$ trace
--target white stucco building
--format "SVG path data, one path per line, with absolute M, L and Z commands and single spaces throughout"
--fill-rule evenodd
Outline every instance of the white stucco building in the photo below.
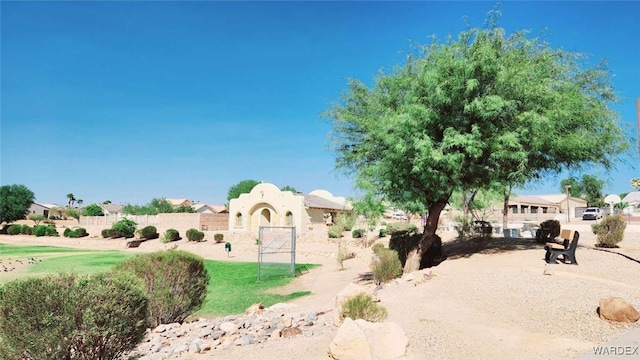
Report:
M 295 226 L 298 234 L 316 229 L 326 227 L 326 214 L 330 214 L 334 218 L 339 211 L 351 211 L 352 207 L 344 197 L 335 197 L 330 192 L 323 190 L 315 190 L 306 195 L 293 193 L 289 191 L 282 191 L 275 185 L 268 183 L 262 183 L 255 186 L 250 193 L 240 195 L 239 198 L 230 200 L 229 207 L 229 231 L 250 231 L 257 232 L 260 226 L 271 226 L 275 227 L 282 226 Z

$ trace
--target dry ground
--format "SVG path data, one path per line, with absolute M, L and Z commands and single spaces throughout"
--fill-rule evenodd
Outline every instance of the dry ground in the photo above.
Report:
M 449 258 L 437 267 L 432 268 L 433 278 L 418 286 L 406 283 L 386 285 L 379 293 L 381 304 L 388 309 L 390 321 L 398 322 L 410 339 L 406 359 L 526 359 L 570 358 L 590 352 L 593 348 L 631 329 L 640 327 L 639 323 L 628 325 L 613 324 L 599 319 L 595 311 L 600 297 L 621 296 L 640 309 L 640 225 L 630 225 L 619 248 L 609 252 L 594 248 L 595 237 L 590 230 L 590 222 L 579 221 L 561 226 L 580 231 L 580 245 L 576 253 L 579 265 L 545 265 L 544 250 L 530 240 L 495 239 L 486 244 L 462 243 L 451 240 L 455 234 L 442 234 Z M 345 261 L 346 269 L 341 271 L 335 260 L 336 244 L 325 239 L 297 243 L 297 262 L 319 263 L 324 265 L 294 280 L 284 291 L 310 290 L 312 295 L 292 301 L 302 311 L 323 311 L 331 308 L 336 294 L 350 282 L 366 283 L 372 251 L 351 244 L 350 250 L 357 253 L 356 258 Z M 267 360 L 300 359 L 326 359 L 328 345 L 338 328 L 331 328 L 313 336 L 276 340 L 262 344 L 231 348 L 202 355 L 186 355 L 181 359 L 223 359 L 256 358 Z M 15 244 L 41 244 L 93 249 L 115 249 L 132 252 L 146 252 L 168 247 L 156 240 L 144 242 L 138 249 L 125 249 L 125 240 L 42 238 L 15 236 L 0 236 L 0 243 Z M 176 243 L 179 249 L 195 252 L 208 259 L 227 260 L 223 245 L 210 242 L 191 244 L 183 240 Z M 251 240 L 235 240 L 229 234 L 233 247 L 231 261 L 257 261 L 257 248 Z M 552 275 L 542 275 L 545 269 L 549 269 Z M 91 235 L 97 234 L 96 229 L 88 229 Z

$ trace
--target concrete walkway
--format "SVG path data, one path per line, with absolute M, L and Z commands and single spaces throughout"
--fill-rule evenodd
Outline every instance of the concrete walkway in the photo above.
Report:
M 576 358 L 579 360 L 595 360 L 618 359 L 640 359 L 640 328 L 636 328 L 607 343 L 593 349 L 588 353 Z

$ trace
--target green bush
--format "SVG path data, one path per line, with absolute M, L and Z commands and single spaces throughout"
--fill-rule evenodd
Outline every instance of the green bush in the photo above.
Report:
M 377 304 L 370 295 L 369 295 L 362 292 L 348 299 L 342 303 L 342 313 L 345 318 L 348 317 L 354 320 L 361 319 L 371 322 L 376 322 L 383 321 L 387 316 L 387 310 L 383 307 Z
M 140 236 L 141 238 L 150 240 L 151 239 L 155 239 L 159 237 L 157 230 L 158 229 L 154 226 L 148 225 L 150 226 L 146 226 L 139 231 L 140 232 Z
M 599 223 L 591 225 L 593 233 L 597 235 L 596 245 L 597 247 L 612 248 L 617 247 L 617 244 L 623 240 L 625 230 L 627 225 L 625 219 L 622 214 L 618 214 L 614 215 L 607 215 Z
M 204 238 L 204 233 L 194 228 L 190 229 L 186 231 L 186 236 L 188 240 L 189 241 L 201 242 Z
M 109 234 L 110 238 L 115 239 L 120 238 L 124 236 L 119 230 L 111 229 L 110 228 Z
M 78 238 L 79 237 L 84 237 L 88 236 L 88 234 L 85 228 L 83 228 L 79 227 L 79 228 L 74 229 L 74 231 Z
M 359 229 L 355 229 L 353 230 L 352 231 L 352 238 L 362 238 L 364 234 L 363 230 Z
M 339 226 L 335 225 L 333 225 L 329 227 L 328 232 L 328 237 L 331 238 L 339 238 L 343 237 L 343 228 Z
M 386 283 L 402 275 L 403 268 L 397 253 L 396 251 L 388 249 L 383 249 L 378 252 L 376 257 L 373 260 L 371 264 L 371 268 L 374 280 L 376 284 Z
M 25 224 L 24 223 L 21 227 L 20 233 L 26 235 L 32 235 L 33 233 L 33 227 Z
M 117 231 L 122 235 L 118 237 L 121 237 L 130 238 L 134 236 L 136 229 L 136 223 L 130 219 L 124 218 L 117 222 L 112 225 L 112 229 Z
M 552 242 L 560 235 L 561 229 L 560 222 L 556 220 L 546 220 L 541 223 L 539 228 L 536 233 L 536 242 L 542 244 L 548 242 Z
M 21 233 L 22 229 L 22 225 L 18 224 L 11 224 L 7 229 L 7 234 L 10 235 L 17 235 Z
M 65 228 L 65 230 L 63 232 L 63 237 L 73 237 L 69 235 L 72 233 L 74 233 L 72 232 L 74 231 L 69 228 Z M 72 236 L 75 237 L 77 236 Z
M 36 237 L 47 236 L 47 234 L 49 227 L 48 225 L 37 225 L 34 229 L 34 234 Z
M 146 288 L 149 299 L 148 326 L 154 327 L 165 323 L 182 322 L 193 312 L 200 308 L 205 298 L 209 281 L 209 275 L 205 267 L 203 258 L 188 252 L 176 250 L 168 250 L 135 256 L 116 266 L 116 270 L 130 272 L 142 280 Z
M 374 243 L 371 248 L 374 253 L 374 254 L 378 254 L 382 249 L 385 249 L 385 246 L 381 243 Z
M 455 216 L 456 226 L 455 224 L 455 229 L 458 234 L 458 238 L 461 239 L 466 238 L 472 235 L 472 217 L 470 216 L 459 215 Z
M 180 240 L 180 236 L 178 231 L 175 229 L 170 229 L 166 230 L 161 240 L 165 243 Z
M 214 233 L 214 239 L 216 243 L 220 243 L 224 241 L 224 234 L 220 233 L 216 233 L 215 235 Z
M 492 224 L 486 221 L 478 220 L 473 222 L 472 233 L 474 237 L 477 237 L 481 239 L 488 239 L 492 237 L 493 229 Z
M 391 223 L 387 224 L 387 228 L 390 234 L 393 235 L 405 234 L 409 235 L 418 233 L 418 228 L 415 224 L 407 223 L 395 222 L 397 223 Z
M 101 236 L 104 238 L 109 238 L 111 234 L 111 229 L 103 229 L 101 232 Z
M 55 227 L 56 226 L 50 225 L 46 225 L 46 236 L 49 236 L 58 237 L 59 235 Z
M 386 228 L 381 228 L 379 231 L 379 237 L 385 237 L 389 235 L 389 230 Z
M 30 359 L 118 359 L 126 352 L 133 349 L 143 338 L 146 330 L 145 321 L 148 308 L 148 300 L 139 280 L 125 274 L 107 273 L 93 276 L 59 275 L 43 278 L 30 278 L 12 281 L 6 284 L 0 293 L 0 357 L 7 360 Z

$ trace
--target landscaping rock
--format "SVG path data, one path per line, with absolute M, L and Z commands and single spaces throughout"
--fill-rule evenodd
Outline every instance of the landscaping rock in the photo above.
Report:
M 618 322 L 634 323 L 640 319 L 640 313 L 631 305 L 623 299 L 619 297 L 610 297 L 599 300 L 599 312 L 600 318 Z
M 364 359 L 362 360 L 374 359 L 379 360 L 396 359 L 405 355 L 408 344 L 408 339 L 402 329 L 396 324 L 391 322 L 379 323 L 373 323 L 360 319 L 354 321 L 346 317 L 337 334 L 329 346 L 329 355 L 337 360 Z

